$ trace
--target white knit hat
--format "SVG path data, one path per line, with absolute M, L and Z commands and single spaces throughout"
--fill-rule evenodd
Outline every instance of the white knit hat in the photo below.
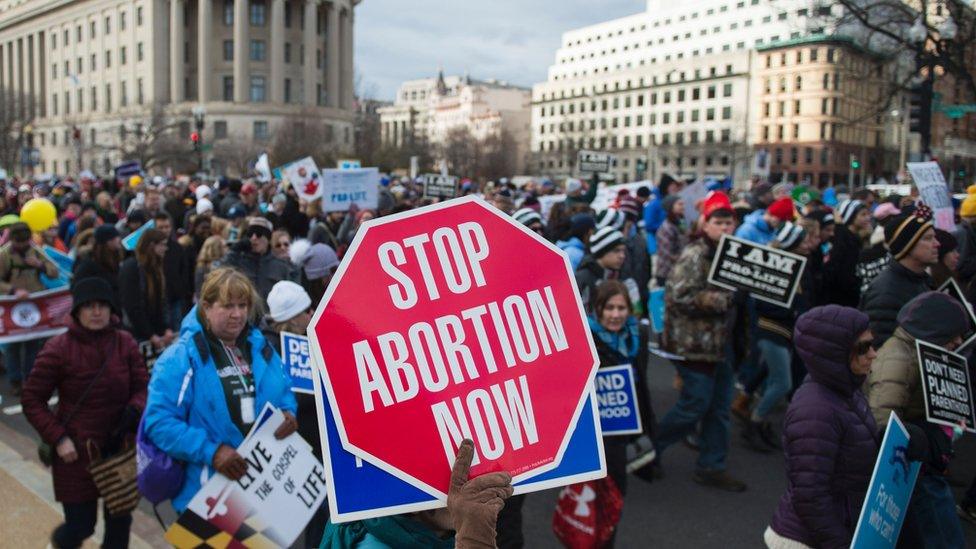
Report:
M 196 205 L 196 214 L 200 215 L 207 212 L 212 212 L 214 209 L 213 203 L 207 198 L 199 199 Z
M 195 190 L 195 195 L 197 200 L 201 200 L 205 198 L 210 197 L 212 192 L 209 186 L 205 185 L 199 185 Z
M 293 318 L 308 309 L 311 305 L 311 300 L 308 294 L 299 284 L 289 281 L 280 281 L 275 284 L 268 295 L 267 302 L 271 319 L 276 322 L 283 322 Z

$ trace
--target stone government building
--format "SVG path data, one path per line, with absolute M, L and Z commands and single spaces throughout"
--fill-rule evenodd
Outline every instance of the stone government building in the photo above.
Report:
M 269 142 L 277 125 L 290 116 L 311 114 L 332 129 L 330 133 L 341 150 L 353 148 L 354 97 L 353 52 L 354 10 L 359 0 L 0 0 L 0 89 L 20 94 L 28 99 L 19 106 L 31 123 L 33 145 L 41 154 L 34 171 L 64 174 L 89 169 L 103 173 L 122 159 L 105 144 L 141 127 L 158 104 L 185 132 L 188 148 L 194 107 L 205 108 L 204 142 L 209 143 L 230 137 Z M 21 166 L 3 166 L 20 174 L 28 170 Z

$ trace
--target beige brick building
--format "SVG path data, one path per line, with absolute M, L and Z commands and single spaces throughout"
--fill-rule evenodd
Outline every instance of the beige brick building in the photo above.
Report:
M 124 135 L 140 131 L 157 105 L 189 140 L 195 106 L 205 108 L 204 142 L 210 144 L 226 138 L 269 142 L 281 121 L 299 114 L 325 123 L 340 150 L 353 147 L 353 62 L 354 10 L 359 0 L 0 0 L 0 89 L 25 95 L 32 99 L 23 105 L 33 130 L 32 139 L 41 156 L 35 171 L 65 174 L 87 169 L 104 173 L 111 165 L 124 159 L 111 146 Z M 16 165 L 15 171 L 22 174 L 28 168 Z

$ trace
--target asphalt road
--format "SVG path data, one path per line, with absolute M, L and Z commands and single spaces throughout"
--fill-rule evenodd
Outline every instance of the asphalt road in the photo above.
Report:
M 763 546 L 762 535 L 785 487 L 783 456 L 778 453 L 762 455 L 750 451 L 740 442 L 738 425 L 733 427 L 732 447 L 728 461 L 730 472 L 748 484 L 748 490 L 740 494 L 731 494 L 702 487 L 690 480 L 697 455 L 681 443 L 668 449 L 663 456 L 665 477 L 651 485 L 631 476 L 617 538 L 617 547 L 706 548 L 754 548 Z M 560 547 L 551 531 L 552 514 L 558 489 L 528 495 L 523 511 L 524 533 L 528 548 Z M 658 416 L 662 416 L 676 400 L 677 393 L 672 386 L 674 368 L 667 362 L 656 358 L 651 365 L 650 380 L 653 405 Z M 960 442 L 951 477 L 960 485 L 956 489 L 960 496 L 976 473 L 976 437 L 969 435 Z M 0 422 L 22 434 L 37 438 L 22 414 L 0 413 Z M 0 382 L 1 409 L 17 404 L 4 377 Z M 976 526 L 964 522 L 968 546 L 976 548 Z M 144 511 L 151 513 L 150 507 L 143 505 Z

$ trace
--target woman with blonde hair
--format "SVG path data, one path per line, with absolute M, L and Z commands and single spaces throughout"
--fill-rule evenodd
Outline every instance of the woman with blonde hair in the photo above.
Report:
M 204 242 L 197 256 L 195 272 L 195 293 L 198 297 L 203 284 L 207 276 L 214 267 L 215 263 L 220 261 L 228 253 L 228 248 L 224 239 L 220 236 L 210 236 Z
M 201 288 L 198 302 L 184 320 L 180 338 L 156 362 L 150 384 L 148 401 L 143 422 L 144 433 L 154 445 L 174 459 L 185 463 L 184 481 L 172 504 L 178 513 L 182 512 L 207 478 L 217 472 L 235 481 L 246 473 L 247 463 L 235 449 L 253 425 L 263 403 L 269 403 L 284 412 L 285 420 L 274 434 L 280 440 L 297 431 L 296 401 L 292 393 L 290 380 L 284 371 L 280 357 L 253 322 L 261 304 L 255 288 L 244 274 L 232 268 L 218 268 L 208 275 Z

